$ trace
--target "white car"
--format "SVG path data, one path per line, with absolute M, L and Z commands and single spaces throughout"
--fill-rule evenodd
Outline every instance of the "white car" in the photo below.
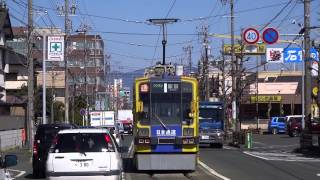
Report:
M 48 179 L 74 179 L 78 180 L 83 179 L 121 179 L 122 167 L 122 161 L 120 155 L 119 148 L 113 136 L 105 129 L 70 129 L 59 131 L 48 154 L 46 174 Z

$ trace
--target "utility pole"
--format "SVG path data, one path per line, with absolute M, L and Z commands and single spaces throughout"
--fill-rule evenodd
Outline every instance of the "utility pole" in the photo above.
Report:
M 224 107 L 226 107 L 227 101 L 226 95 L 225 80 L 225 67 L 226 63 L 225 56 L 223 52 L 224 51 L 221 51 L 222 61 L 221 67 L 220 69 L 222 73 L 221 72 L 222 76 L 222 81 L 221 79 L 222 83 L 221 82 L 222 89 L 221 87 L 222 93 L 222 100 L 224 104 Z M 225 125 L 224 129 L 226 130 L 230 127 L 228 127 L 227 115 L 226 108 L 224 108 L 224 127 Z M 224 42 L 222 42 L 222 49 L 224 46 Z
M 312 99 L 311 94 L 311 67 L 310 48 L 310 44 L 311 46 L 310 39 L 310 0 L 304 0 L 304 42 L 305 54 L 304 52 L 305 68 L 304 67 L 305 74 L 304 79 L 305 83 L 304 90 L 305 100 L 304 104 L 305 108 L 304 107 L 305 113 L 305 127 L 306 133 L 310 133 L 311 117 L 311 103 Z M 310 141 L 306 141 L 304 145 L 308 146 L 313 144 L 306 143 Z
M 33 50 L 33 13 L 32 0 L 28 0 L 28 39 L 27 43 L 28 49 L 28 76 L 28 116 L 27 131 L 28 135 L 27 144 L 28 144 L 30 149 L 32 149 L 33 143 L 33 138 L 34 108 L 34 69 L 33 54 L 32 56 Z
M 231 53 L 232 71 L 232 109 L 232 113 L 233 127 L 236 132 L 238 132 L 240 131 L 240 127 L 238 123 L 237 103 L 237 90 L 236 86 L 237 80 L 236 74 L 237 76 L 237 72 L 235 72 L 237 69 L 237 60 L 235 56 L 234 45 L 234 1 L 232 0 L 230 0 L 230 11 L 231 17 L 230 15 L 231 21 Z
M 51 82 L 51 93 L 52 97 L 51 110 L 51 123 L 55 123 L 54 120 L 54 110 L 55 94 L 54 90 L 55 84 L 55 78 L 57 74 L 57 73 L 53 71 L 53 70 L 52 68 L 51 79 L 52 77 Z
M 208 52 L 208 26 L 204 26 L 203 25 L 201 34 L 203 35 L 203 43 L 205 50 L 204 54 L 205 52 L 203 63 L 203 72 L 204 80 L 205 100 L 208 101 L 210 96 L 210 90 L 209 86 L 210 84 L 208 75 L 209 71 L 209 67 Z
M 70 29 L 69 12 L 69 1 L 67 0 L 65 0 L 65 47 L 64 45 L 65 49 L 64 59 L 65 63 L 65 123 L 69 123 L 69 82 L 68 62 L 68 43 L 67 43 L 69 35 Z
M 43 116 L 42 123 L 44 124 L 48 124 L 48 121 L 46 115 L 46 47 L 45 49 L 46 45 L 46 32 L 43 32 L 43 49 L 42 47 L 43 53 L 43 65 L 42 69 L 43 73 L 43 81 L 42 79 L 43 85 L 42 83 L 43 89 L 42 95 L 43 101 L 43 106 L 41 107 L 43 107 L 42 111 L 43 109 L 42 116 L 43 114 L 42 118 Z
M 189 70 L 189 74 L 191 74 L 192 68 L 192 55 L 191 57 L 193 46 L 189 45 L 185 47 L 183 47 L 183 50 L 188 54 L 188 58 Z
M 84 64 L 85 74 L 85 92 L 87 105 L 86 108 L 86 114 L 87 118 L 86 125 L 89 125 L 89 105 L 90 107 L 89 98 L 88 83 L 88 79 L 87 62 L 88 59 L 87 58 L 88 53 L 87 55 L 87 47 L 86 32 L 86 28 L 84 31 L 84 47 L 85 45 L 84 49 L 85 57 L 84 62 L 85 60 Z

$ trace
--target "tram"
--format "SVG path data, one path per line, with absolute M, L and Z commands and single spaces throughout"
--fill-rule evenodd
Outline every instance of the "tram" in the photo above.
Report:
M 199 112 L 198 82 L 195 78 L 179 75 L 175 71 L 176 67 L 172 65 L 158 65 L 146 70 L 144 77 L 138 78 L 135 81 L 133 91 L 133 101 L 134 129 L 133 133 L 134 141 L 134 162 L 137 170 L 174 170 L 195 171 L 199 149 L 199 119 L 198 121 Z

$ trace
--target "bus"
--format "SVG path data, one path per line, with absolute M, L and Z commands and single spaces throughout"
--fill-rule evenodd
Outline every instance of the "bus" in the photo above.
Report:
M 134 132 L 133 130 L 134 144 L 134 163 L 137 170 L 174 170 L 195 171 L 199 149 L 199 122 L 198 118 L 199 112 L 198 82 L 195 78 L 184 76 L 178 76 L 172 71 L 173 67 L 169 65 L 158 65 L 144 76 L 135 80 L 133 98 Z

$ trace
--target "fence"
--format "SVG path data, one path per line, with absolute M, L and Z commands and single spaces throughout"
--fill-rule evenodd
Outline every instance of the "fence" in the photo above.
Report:
M 0 151 L 4 151 L 9 149 L 12 148 L 18 147 L 22 147 L 23 144 L 25 139 L 25 129 L 24 131 L 25 117 L 23 116 L 0 116 Z

